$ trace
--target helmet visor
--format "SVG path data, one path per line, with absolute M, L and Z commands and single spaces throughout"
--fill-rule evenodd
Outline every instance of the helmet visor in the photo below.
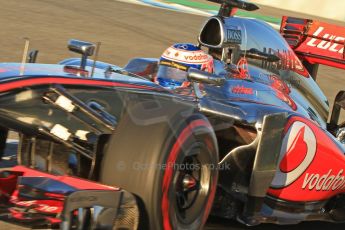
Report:
M 187 79 L 187 66 L 185 71 L 174 67 L 172 67 L 165 65 L 160 65 L 158 70 L 157 77 L 158 78 L 162 78 L 171 79 L 180 82 L 186 81 Z

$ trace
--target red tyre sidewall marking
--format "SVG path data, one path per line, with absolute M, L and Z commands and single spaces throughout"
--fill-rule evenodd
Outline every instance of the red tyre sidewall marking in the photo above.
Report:
M 212 129 L 210 125 L 205 121 L 200 119 L 192 122 L 185 128 L 183 130 L 177 139 L 170 153 L 166 163 L 167 166 L 164 175 L 163 180 L 162 193 L 163 191 L 162 198 L 162 206 L 161 204 L 162 210 L 163 222 L 164 230 L 172 230 L 170 219 L 169 211 L 170 209 L 170 205 L 168 196 L 169 190 L 171 183 L 174 170 L 174 167 L 170 167 L 175 164 L 178 154 L 180 151 L 181 147 L 191 134 L 194 129 L 198 127 L 203 126 L 209 129 Z M 211 191 L 209 198 L 210 199 L 215 192 Z

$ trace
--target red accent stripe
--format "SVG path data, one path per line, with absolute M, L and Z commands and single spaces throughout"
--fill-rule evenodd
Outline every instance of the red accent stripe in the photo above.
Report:
M 178 154 L 180 151 L 181 147 L 183 144 L 192 133 L 193 129 L 198 128 L 196 127 L 204 126 L 211 129 L 210 125 L 205 121 L 200 119 L 199 119 L 192 122 L 185 128 L 183 130 L 177 139 L 169 155 L 166 165 L 167 166 L 165 172 L 163 179 L 162 193 L 162 204 L 161 206 L 162 210 L 163 222 L 164 230 L 172 230 L 170 219 L 169 211 L 170 205 L 168 195 L 172 179 L 173 179 L 174 165 L 176 161 Z
M 23 87 L 36 85 L 53 84 L 77 85 L 102 86 L 125 87 L 139 89 L 155 90 L 159 90 L 159 88 L 151 87 L 149 86 L 139 85 L 124 83 L 105 81 L 98 80 L 80 79 L 70 78 L 48 77 L 44 77 L 46 78 L 36 78 L 30 79 L 16 80 L 11 82 L 5 83 L 0 84 L 0 92 L 3 92 Z

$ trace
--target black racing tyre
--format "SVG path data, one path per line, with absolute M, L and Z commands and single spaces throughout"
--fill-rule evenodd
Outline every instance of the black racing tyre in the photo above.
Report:
M 102 183 L 118 186 L 136 195 L 140 211 L 140 218 L 139 229 L 166 230 L 184 229 L 188 230 L 201 229 L 205 223 L 210 211 L 216 190 L 217 180 L 218 149 L 215 134 L 209 122 L 203 115 L 197 114 L 191 115 L 186 119 L 172 117 L 168 122 L 140 123 L 127 113 L 122 118 L 114 133 L 110 139 L 105 151 L 101 168 L 100 179 Z

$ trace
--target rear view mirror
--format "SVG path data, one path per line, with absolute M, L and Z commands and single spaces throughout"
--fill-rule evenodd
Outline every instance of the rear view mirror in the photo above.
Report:
M 81 54 L 87 56 L 91 56 L 94 54 L 95 46 L 93 43 L 91 43 L 83 41 L 75 40 L 73 39 L 69 41 L 68 45 L 68 49 L 73 52 Z
M 188 71 L 188 77 L 187 75 L 188 80 L 192 82 L 209 84 L 219 86 L 223 85 L 225 81 L 225 78 L 214 74 L 199 70 L 198 69 L 190 68 Z
M 89 56 L 91 56 L 94 54 L 95 48 L 96 46 L 92 43 L 71 39 L 68 44 L 68 49 L 73 52 L 81 54 L 82 56 L 80 68 L 83 69 L 85 69 L 86 64 L 88 55 Z

